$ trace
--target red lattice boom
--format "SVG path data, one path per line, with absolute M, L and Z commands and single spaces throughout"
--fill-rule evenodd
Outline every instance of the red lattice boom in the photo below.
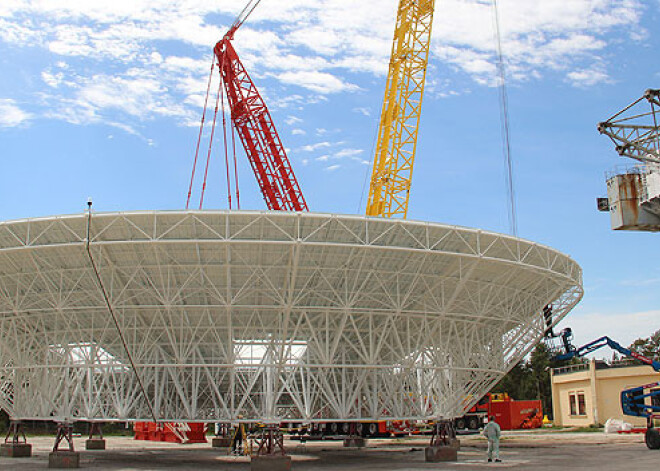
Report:
M 227 35 L 214 47 L 231 112 L 231 120 L 239 136 L 256 177 L 269 210 L 308 211 L 308 207 L 265 102 L 242 64 Z

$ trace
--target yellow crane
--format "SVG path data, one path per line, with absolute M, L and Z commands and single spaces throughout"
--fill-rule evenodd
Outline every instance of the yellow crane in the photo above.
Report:
M 406 218 L 411 183 L 429 52 L 435 0 L 400 0 L 387 81 L 379 128 L 379 132 L 366 211 L 368 216 L 397 217 Z

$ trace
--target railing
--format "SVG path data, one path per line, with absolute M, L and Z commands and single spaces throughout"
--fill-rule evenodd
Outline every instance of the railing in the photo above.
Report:
M 647 172 L 646 164 L 640 164 L 630 165 L 625 164 L 617 165 L 611 169 L 605 172 L 606 180 L 608 180 L 618 175 L 627 174 L 640 174 L 642 175 Z
M 589 370 L 589 363 L 582 363 L 580 364 L 575 364 L 557 368 L 553 368 L 553 373 L 555 376 L 558 375 L 573 373 L 579 371 Z
M 608 362 L 601 360 L 596 360 L 595 367 L 598 370 L 614 368 L 622 368 L 638 366 L 648 366 L 638 360 L 632 359 L 620 359 Z M 557 368 L 553 368 L 553 374 L 556 375 L 568 374 L 580 371 L 588 370 L 590 366 L 589 361 L 588 363 L 575 364 Z

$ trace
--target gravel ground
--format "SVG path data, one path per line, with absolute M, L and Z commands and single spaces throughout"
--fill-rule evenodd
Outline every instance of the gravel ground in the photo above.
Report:
M 606 435 L 602 432 L 584 433 L 538 431 L 504 432 L 501 444 L 502 463 L 487 463 L 485 457 L 486 441 L 479 436 L 462 436 L 458 463 L 425 463 L 424 448 L 427 444 L 428 437 L 387 440 L 369 440 L 367 448 L 358 450 L 344 449 L 340 441 L 308 442 L 304 445 L 297 442 L 287 442 L 288 452 L 292 455 L 294 471 L 322 470 L 420 470 L 431 469 L 454 470 L 481 470 L 487 468 L 502 468 L 522 470 L 581 470 L 618 471 L 633 467 L 637 470 L 660 470 L 660 451 L 647 450 L 642 435 Z M 115 470 L 195 469 L 200 470 L 249 470 L 249 458 L 228 456 L 225 450 L 211 448 L 209 444 L 182 445 L 163 443 L 136 441 L 128 437 L 107 437 L 107 449 L 103 451 L 84 451 L 84 438 L 75 438 L 75 445 L 81 452 L 81 468 Z M 53 437 L 28 437 L 33 446 L 33 457 L 20 459 L 0 458 L 0 470 L 18 470 L 25 471 L 47 468 L 48 454 L 54 441 Z

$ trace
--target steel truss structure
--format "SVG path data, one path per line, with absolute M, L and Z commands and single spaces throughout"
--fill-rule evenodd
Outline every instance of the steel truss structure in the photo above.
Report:
M 435 0 L 400 0 L 386 85 L 379 126 L 379 131 L 366 210 L 367 215 L 376 216 L 406 218 L 407 214 L 425 82 L 430 46 Z
M 242 63 L 231 42 L 236 29 L 232 28 L 222 40 L 216 44 L 214 51 L 230 107 L 232 124 L 237 131 L 262 193 L 267 206 L 271 210 L 308 211 L 307 204 L 266 104 Z
M 647 164 L 660 164 L 660 89 L 648 89 L 642 96 L 607 120 L 598 124 L 598 131 L 610 138 L 615 145 L 616 151 L 622 156 L 626 156 Z M 644 106 L 644 102 L 648 103 L 649 109 Z
M 243 422 L 450 418 L 470 407 L 541 339 L 545 330 L 541 308 L 553 303 L 556 323 L 582 298 L 581 268 L 572 259 L 550 248 L 505 235 L 446 225 L 367 217 L 278 212 L 205 211 L 162 212 L 158 211 L 63 216 L 0 223 L 0 405 L 15 419 L 114 421 L 150 420 L 227 422 L 242 417 Z

